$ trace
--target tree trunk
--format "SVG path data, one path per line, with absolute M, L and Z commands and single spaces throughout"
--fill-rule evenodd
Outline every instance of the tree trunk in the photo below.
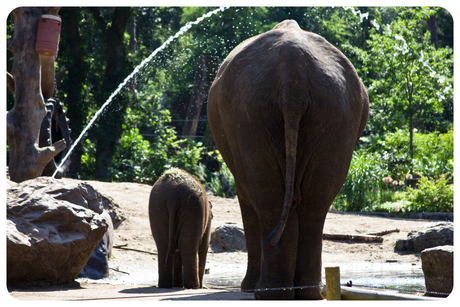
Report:
M 410 98 L 409 101 L 409 121 L 410 139 L 410 173 L 413 174 L 413 155 L 414 157 L 413 148 L 413 113 L 412 102 Z
M 431 41 L 437 50 L 438 46 L 438 34 L 436 20 L 436 14 L 433 14 L 427 21 L 427 27 L 431 34 Z
M 7 114 L 7 139 L 10 151 L 9 173 L 11 181 L 20 182 L 40 176 L 48 162 L 66 147 L 65 141 L 61 140 L 50 146 L 40 148 L 38 144 L 40 127 L 46 113 L 45 105 L 42 92 L 42 85 L 46 90 L 46 95 L 50 93 L 49 81 L 51 77 L 41 78 L 41 71 L 48 71 L 52 61 L 48 58 L 41 60 L 40 55 L 35 52 L 35 44 L 39 19 L 42 14 L 57 15 L 59 8 L 42 7 L 38 8 L 30 7 L 22 7 L 13 10 L 14 26 L 14 33 L 12 39 L 8 41 L 8 49 L 14 54 L 14 63 L 12 72 L 15 96 L 14 106 Z M 53 85 L 54 83 L 54 66 L 53 68 Z
M 99 91 L 100 104 L 102 105 L 105 101 L 123 80 L 127 76 L 126 67 L 126 54 L 123 42 L 125 29 L 127 28 L 128 23 L 131 12 L 131 8 L 121 7 L 116 7 L 113 13 L 110 27 L 103 18 L 99 9 L 95 8 L 89 8 L 98 26 L 101 30 L 104 38 L 103 53 L 106 60 L 106 67 Z M 118 95 L 105 110 L 98 121 L 96 136 L 96 166 L 95 175 L 97 180 L 109 180 L 109 170 L 112 165 L 113 155 L 116 148 L 116 144 L 122 133 L 122 125 L 128 103 L 128 98 Z
M 136 30 L 137 28 L 136 19 L 134 15 L 129 25 L 128 31 L 129 33 L 130 38 L 129 43 L 129 48 L 131 51 L 131 52 L 135 53 L 137 49 L 137 39 Z
M 219 67 L 221 63 L 221 60 L 216 56 L 205 56 L 206 60 L 206 81 L 208 85 L 211 85 L 213 82 L 217 73 Z M 207 151 L 212 151 L 217 149 L 209 126 L 209 122 L 206 122 L 206 129 L 204 139 L 204 144 Z
M 185 120 L 186 120 L 182 130 L 182 136 L 188 138 L 195 139 L 199 119 L 201 112 L 202 106 L 205 100 L 206 96 L 206 74 L 205 57 L 201 55 L 198 60 L 194 84 L 193 93 L 189 103 L 187 111 Z
M 55 56 L 40 55 L 41 63 L 41 89 L 43 97 L 45 101 L 49 98 L 53 97 L 55 89 Z
M 65 93 L 67 93 L 66 102 L 68 112 L 68 116 L 72 119 L 72 130 L 70 135 L 73 140 L 77 139 L 84 128 L 83 124 L 85 119 L 88 114 L 87 107 L 82 100 L 82 86 L 86 77 L 88 69 L 82 58 L 81 41 L 81 37 L 79 31 L 79 22 L 81 15 L 81 8 L 62 8 L 61 13 L 62 17 L 65 21 L 62 28 L 62 36 L 65 41 L 65 52 L 67 60 L 66 67 L 68 73 L 61 86 L 64 88 Z M 67 176 L 76 179 L 81 172 L 81 165 L 82 147 L 80 142 L 75 147 L 70 157 L 71 161 L 69 170 Z

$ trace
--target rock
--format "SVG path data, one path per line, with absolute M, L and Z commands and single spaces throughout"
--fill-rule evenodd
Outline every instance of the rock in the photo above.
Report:
M 92 279 L 101 279 L 105 277 L 109 276 L 109 258 L 112 252 L 113 243 L 114 237 L 114 229 L 112 221 L 110 216 L 106 210 L 101 214 L 108 223 L 108 229 L 104 235 L 102 239 L 91 255 L 86 265 L 78 275 L 78 277 L 84 277 Z
M 219 174 L 218 177 L 222 187 L 223 192 L 224 191 L 226 199 L 227 198 L 234 198 L 234 196 L 229 183 L 225 176 L 223 174 Z
M 446 245 L 426 249 L 421 252 L 422 269 L 425 277 L 425 283 L 427 291 L 437 292 L 449 294 L 452 292 L 453 284 L 453 268 L 454 250 L 452 245 Z
M 99 193 L 96 189 L 86 182 L 63 181 L 58 181 L 61 187 L 47 188 L 47 193 L 58 199 L 66 200 L 72 203 L 86 207 L 104 216 L 108 222 L 108 229 L 103 238 L 91 255 L 84 269 L 80 272 L 78 276 L 94 279 L 100 279 L 109 276 L 108 260 L 112 252 L 113 240 L 114 235 L 113 231 L 126 219 L 123 211 L 114 203 L 112 199 Z
M 114 215 L 116 221 L 123 220 L 117 214 L 108 200 L 88 184 L 63 180 L 58 180 L 48 177 L 39 177 L 13 186 L 7 190 L 7 282 L 35 281 L 39 280 L 54 283 L 65 283 L 73 280 L 85 266 L 90 256 L 101 241 L 108 228 L 114 229 L 109 216 Z M 113 235 L 109 231 L 104 249 L 110 254 Z M 106 264 L 102 271 L 108 272 L 108 268 Z
M 100 193 L 93 187 L 89 183 L 85 182 L 65 180 L 53 180 L 53 183 L 48 183 L 45 179 L 53 179 L 48 177 L 41 177 L 40 181 L 34 185 L 34 188 L 48 194 L 52 195 L 55 199 L 64 200 L 69 202 L 92 210 L 97 213 L 102 214 L 103 210 L 107 210 L 111 218 L 115 229 L 126 219 L 123 211 L 113 201 L 110 197 L 105 196 Z
M 211 234 L 211 243 L 210 241 L 211 249 L 215 252 L 233 251 L 236 250 L 247 251 L 246 247 L 246 243 L 245 239 L 243 226 L 240 224 L 231 224 L 217 227 Z
M 395 250 L 400 251 L 406 251 L 418 253 L 427 248 L 445 245 L 453 245 L 453 222 L 436 222 L 427 224 L 426 224 L 419 228 L 411 231 L 408 235 L 406 239 L 401 239 L 396 241 Z

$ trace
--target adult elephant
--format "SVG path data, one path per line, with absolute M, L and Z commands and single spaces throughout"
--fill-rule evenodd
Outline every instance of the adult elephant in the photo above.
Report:
M 261 299 L 320 299 L 322 231 L 328 209 L 344 183 L 354 149 L 367 121 L 369 109 L 369 102 L 367 92 L 350 61 L 337 49 L 320 36 L 302 30 L 294 20 L 286 20 L 275 26 L 272 30 L 244 41 L 233 50 L 221 65 L 208 96 L 208 119 L 214 139 L 221 154 L 234 176 L 244 225 L 248 252 L 248 265 L 246 275 L 241 285 L 242 290 L 255 290 L 255 297 Z M 296 287 L 290 290 L 257 291 L 261 288 Z

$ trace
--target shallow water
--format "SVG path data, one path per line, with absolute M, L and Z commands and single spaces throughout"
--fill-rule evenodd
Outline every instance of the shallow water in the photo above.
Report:
M 354 286 L 366 286 L 390 288 L 398 289 L 399 291 L 408 290 L 416 290 L 425 291 L 425 282 L 423 272 L 421 267 L 421 263 L 414 264 L 408 263 L 383 263 L 359 262 L 357 263 L 328 263 L 324 266 L 339 266 L 340 270 L 341 284 L 344 285 L 351 280 Z M 323 281 L 325 284 L 324 267 L 323 269 Z
M 322 269 L 322 279 L 324 284 L 326 283 L 325 278 L 325 267 L 332 266 L 340 266 L 341 285 L 344 285 L 351 280 L 354 286 L 368 286 L 392 289 L 398 289 L 398 291 L 411 290 L 425 291 L 425 285 L 424 276 L 420 264 L 402 263 L 380 263 L 360 262 L 358 263 L 325 263 Z M 232 269 L 228 268 L 217 268 L 218 272 L 206 276 L 204 281 L 208 287 L 217 288 L 229 288 L 233 290 L 235 288 L 239 289 L 241 281 L 244 276 L 246 268 L 245 266 L 240 266 Z
M 348 281 L 352 281 L 353 286 L 368 286 L 391 289 L 398 289 L 398 291 L 411 290 L 425 291 L 425 285 L 423 273 L 420 262 L 414 265 L 410 263 L 382 263 L 359 262 L 355 263 L 326 263 L 323 265 L 322 274 L 323 283 L 325 284 L 325 272 L 324 268 L 330 266 L 340 266 L 341 285 L 345 285 Z M 92 280 L 81 278 L 76 280 L 97 283 L 101 283 L 150 286 L 157 285 L 158 279 L 158 273 L 156 265 L 146 267 L 133 262 L 127 267 L 118 266 L 117 269 L 126 272 L 130 273 L 128 274 L 111 270 L 109 277 L 99 280 Z M 246 264 L 208 264 L 209 274 L 205 274 L 204 281 L 205 286 L 209 288 L 231 290 L 233 291 L 239 289 L 241 281 L 245 274 L 246 268 Z

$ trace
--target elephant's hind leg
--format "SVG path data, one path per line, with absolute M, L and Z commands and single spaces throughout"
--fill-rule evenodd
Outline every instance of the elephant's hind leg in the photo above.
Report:
M 261 277 L 256 287 L 258 289 L 263 289 L 267 288 L 272 290 L 262 291 L 256 291 L 255 295 L 256 299 L 263 299 L 267 300 L 280 299 L 294 299 L 295 294 L 294 290 L 288 288 L 295 286 L 294 279 L 295 273 L 298 232 L 298 218 L 295 210 L 291 210 L 287 220 L 285 230 L 279 242 L 276 246 L 272 246 L 270 242 L 264 242 L 262 248 Z M 267 238 L 273 230 L 277 222 L 275 218 L 270 225 L 267 218 L 264 223 L 260 222 L 261 226 L 262 237 Z
M 295 294 L 295 299 L 308 300 L 322 300 L 321 292 L 321 265 L 322 237 L 323 223 L 326 213 L 320 214 L 319 212 L 317 218 L 312 218 L 312 214 L 309 213 L 308 210 L 301 210 L 308 206 L 305 204 L 297 210 L 300 219 L 304 222 L 299 224 L 299 232 L 297 253 L 295 274 L 294 283 L 296 287 L 308 286 L 303 289 L 296 289 Z
M 199 270 L 198 275 L 199 273 L 199 278 L 200 288 L 203 288 L 203 279 L 205 271 L 207 255 L 209 245 L 210 241 L 211 227 L 211 220 L 209 220 L 206 231 L 205 232 L 198 248 L 199 267 L 198 265 Z
M 239 201 L 243 219 L 245 236 L 248 255 L 248 265 L 246 274 L 241 284 L 241 290 L 253 290 L 260 278 L 261 249 L 260 231 L 258 218 L 256 213 L 249 203 L 245 201 L 243 196 L 239 194 Z
M 183 277 L 183 284 L 184 288 L 189 289 L 200 289 L 200 284 L 198 270 L 198 256 L 196 247 L 193 251 L 189 251 L 185 254 L 182 253 Z

